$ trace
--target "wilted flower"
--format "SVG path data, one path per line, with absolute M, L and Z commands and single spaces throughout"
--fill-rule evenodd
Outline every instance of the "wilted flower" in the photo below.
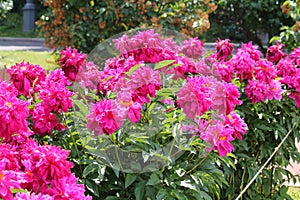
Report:
M 229 42 L 231 41 L 229 39 L 221 40 L 219 37 L 216 42 L 216 51 L 214 57 L 215 55 L 216 60 L 225 61 L 228 59 L 228 58 L 232 53 L 234 46 L 234 44 Z
M 69 80 L 74 81 L 76 80 L 76 78 L 78 71 L 82 64 L 85 60 L 87 55 L 77 51 L 78 50 L 74 48 L 73 51 L 70 47 L 66 47 L 66 49 L 62 51 L 61 52 L 60 59 L 59 61 L 63 71 L 64 71 L 66 78 L 67 76 Z
M 276 63 L 281 60 L 285 58 L 288 55 L 281 50 L 283 49 L 285 45 L 283 44 L 278 44 L 277 40 L 276 43 L 276 44 L 269 47 L 266 54 L 266 59 L 271 62 Z

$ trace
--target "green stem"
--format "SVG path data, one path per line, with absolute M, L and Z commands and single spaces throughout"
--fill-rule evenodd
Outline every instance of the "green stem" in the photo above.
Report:
M 197 168 L 205 161 L 208 156 L 207 154 L 203 159 L 198 162 L 193 168 L 186 173 L 187 175 L 191 173 L 192 172 Z

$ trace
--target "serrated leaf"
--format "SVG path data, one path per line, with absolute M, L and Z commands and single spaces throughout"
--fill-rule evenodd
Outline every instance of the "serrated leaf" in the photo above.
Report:
M 138 177 L 134 174 L 127 174 L 125 180 L 125 188 L 129 187 L 136 179 Z

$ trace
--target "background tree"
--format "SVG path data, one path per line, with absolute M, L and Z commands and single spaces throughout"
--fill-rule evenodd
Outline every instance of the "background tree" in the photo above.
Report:
M 207 30 L 210 26 L 208 18 L 209 14 L 214 11 L 218 7 L 210 1 L 212 0 L 198 1 L 193 1 L 181 0 L 177 1 L 163 0 L 136 0 L 132 1 L 124 0 L 103 1 L 97 0 L 90 1 L 60 0 L 42 0 L 43 5 L 47 7 L 46 13 L 41 18 L 38 23 L 49 47 L 56 49 L 68 45 L 79 48 L 81 51 L 88 52 L 94 48 L 99 41 L 124 31 L 137 27 L 162 27 L 177 30 L 191 36 L 198 36 Z
M 218 5 L 218 9 L 210 15 L 211 28 L 201 37 L 208 41 L 215 41 L 218 37 L 223 38 L 228 38 L 235 42 L 247 42 L 252 41 L 256 44 L 262 49 L 264 45 L 262 39 L 258 36 L 265 33 L 271 38 L 276 35 L 280 33 L 280 28 L 283 24 L 292 25 L 293 22 L 292 19 L 282 13 L 280 7 L 283 4 L 284 0 L 261 0 L 257 1 L 247 0 L 219 0 L 217 4 Z

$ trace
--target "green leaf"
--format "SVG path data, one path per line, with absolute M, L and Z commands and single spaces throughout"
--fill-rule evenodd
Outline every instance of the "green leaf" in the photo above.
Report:
M 142 200 L 144 196 L 144 192 L 145 186 L 144 182 L 139 182 L 136 186 L 135 190 L 134 191 L 134 195 L 135 193 L 136 200 Z
M 156 70 L 167 66 L 175 62 L 175 60 L 164 60 L 159 62 L 154 66 L 154 70 Z
M 81 101 L 79 100 L 74 99 L 73 102 L 74 104 L 75 102 L 75 105 L 79 108 L 80 114 L 81 112 L 84 116 L 88 115 L 89 111 L 88 107 Z
M 160 179 L 158 175 L 154 173 L 153 172 L 150 176 L 150 178 L 146 185 L 154 185 L 159 184 L 161 180 Z
M 129 187 L 136 179 L 138 177 L 134 174 L 127 174 L 125 180 L 125 188 Z
M 125 72 L 126 75 L 131 76 L 134 71 L 138 69 L 138 68 L 142 66 L 141 64 L 138 64 L 134 66 L 130 68 L 131 69 L 127 72 Z
M 93 193 L 95 196 L 99 197 L 99 191 L 98 184 L 97 184 L 91 180 L 86 179 L 85 181 L 85 185 L 89 191 Z
M 168 196 L 168 191 L 167 193 L 166 189 L 160 189 L 156 196 L 157 200 L 162 200 L 166 197 Z
M 90 164 L 86 167 L 85 168 L 82 175 L 84 176 L 82 177 L 85 177 L 89 174 L 97 170 L 97 169 L 93 163 Z

